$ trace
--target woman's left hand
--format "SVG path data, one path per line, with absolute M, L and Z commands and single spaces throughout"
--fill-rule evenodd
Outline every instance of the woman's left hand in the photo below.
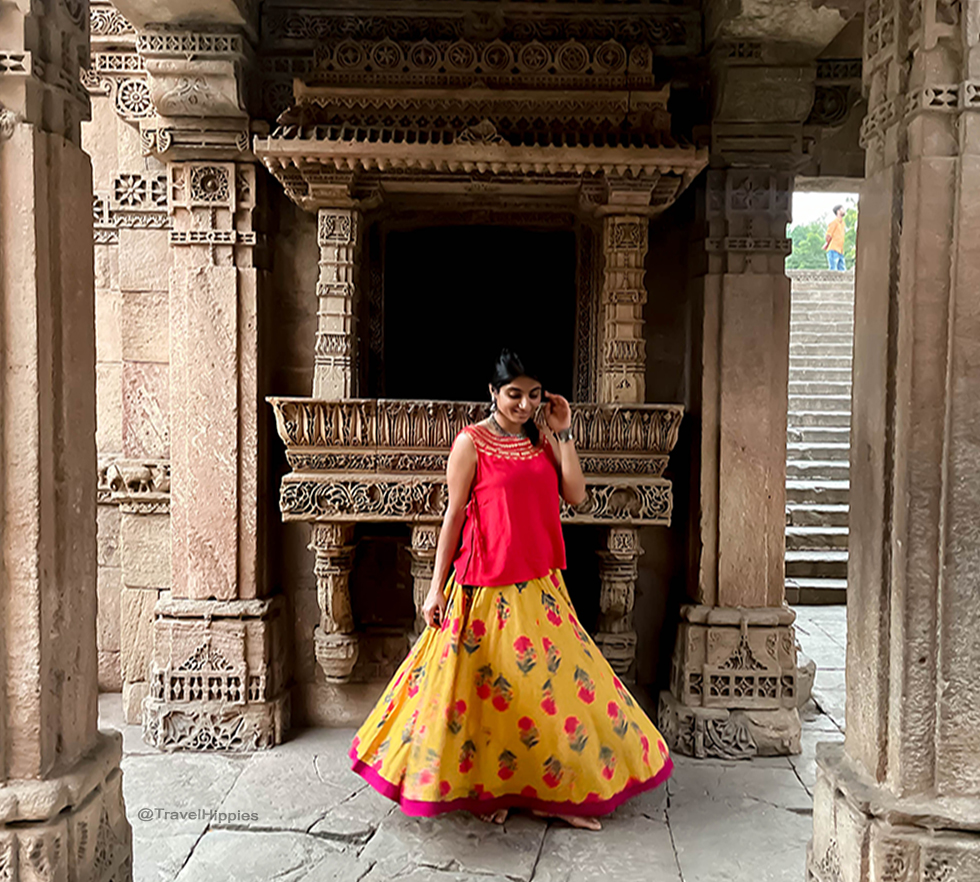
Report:
M 568 429 L 571 423 L 571 411 L 569 402 L 563 396 L 552 393 L 548 393 L 545 409 L 545 419 L 550 430 L 555 433 Z

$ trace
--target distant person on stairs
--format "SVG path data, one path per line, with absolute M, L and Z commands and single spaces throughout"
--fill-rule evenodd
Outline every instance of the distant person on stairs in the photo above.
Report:
M 827 253 L 829 269 L 837 271 L 846 271 L 844 256 L 845 224 L 844 219 L 845 209 L 843 205 L 838 205 L 833 208 L 834 218 L 827 227 L 825 244 L 823 248 Z

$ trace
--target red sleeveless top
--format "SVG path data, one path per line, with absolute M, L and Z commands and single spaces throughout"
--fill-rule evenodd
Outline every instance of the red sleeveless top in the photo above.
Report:
M 462 429 L 473 440 L 477 453 L 477 466 L 462 532 L 462 543 L 453 564 L 459 584 L 487 587 L 503 586 L 546 576 L 551 570 L 566 567 L 565 550 L 560 521 L 559 494 L 559 467 L 550 444 L 543 437 L 536 448 L 527 437 L 503 437 L 480 425 L 472 425 Z

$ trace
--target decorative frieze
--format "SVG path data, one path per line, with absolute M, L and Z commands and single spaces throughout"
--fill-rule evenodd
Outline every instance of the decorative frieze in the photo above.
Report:
M 280 509 L 285 521 L 365 521 L 440 522 L 444 514 L 447 502 L 447 490 L 444 477 L 314 475 L 291 473 L 283 478 L 280 494 Z M 662 478 L 611 479 L 587 478 L 588 499 L 575 509 L 562 502 L 561 515 L 564 522 L 577 523 L 669 525 L 672 511 L 671 482 Z
M 166 461 L 121 460 L 105 460 L 99 463 L 97 498 L 99 504 L 119 505 L 128 513 L 151 514 L 170 512 L 170 463 Z
M 97 245 L 118 245 L 120 229 L 165 229 L 170 227 L 172 222 L 168 210 L 166 175 L 142 172 L 120 172 L 113 177 L 111 189 L 104 191 L 95 191 L 93 196 L 94 240 Z
M 271 396 L 268 400 L 274 409 L 279 435 L 289 451 L 296 448 L 357 448 L 366 452 L 373 448 L 400 448 L 449 449 L 463 427 L 487 418 L 488 404 L 480 402 L 464 402 L 361 399 L 335 401 Z M 676 444 L 683 412 L 682 405 L 656 404 L 617 405 L 573 403 L 570 427 L 582 454 L 611 455 L 615 454 L 668 455 Z

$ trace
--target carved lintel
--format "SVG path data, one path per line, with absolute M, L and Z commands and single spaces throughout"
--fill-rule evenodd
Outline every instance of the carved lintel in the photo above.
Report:
M 440 529 L 436 524 L 415 524 L 412 528 L 410 551 L 412 557 L 413 595 L 416 612 L 415 633 L 420 635 L 426 626 L 422 614 L 422 608 L 433 578 L 435 557 Z

